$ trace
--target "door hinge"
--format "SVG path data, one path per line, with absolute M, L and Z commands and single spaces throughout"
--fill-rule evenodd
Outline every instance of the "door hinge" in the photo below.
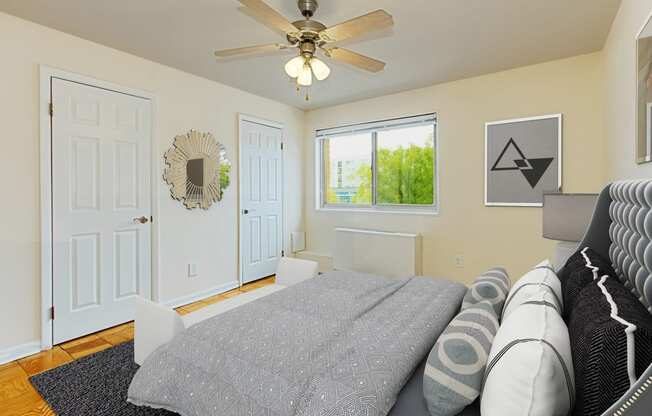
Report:
M 48 111 L 51 118 L 53 115 L 53 103 L 50 102 L 48 107 Z
M 285 143 L 281 142 L 281 150 L 284 150 L 284 144 Z
M 150 216 L 150 223 L 153 223 L 153 216 Z
M 55 309 L 53 305 L 50 309 L 50 319 L 53 320 L 55 319 Z

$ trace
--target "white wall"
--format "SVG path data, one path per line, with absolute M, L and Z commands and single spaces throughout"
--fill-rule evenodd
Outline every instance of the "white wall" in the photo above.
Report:
M 633 178 L 652 177 L 652 163 L 636 165 L 635 149 L 636 129 L 635 113 L 636 87 L 636 36 L 646 20 L 652 11 L 652 0 L 623 0 L 617 16 L 614 21 L 603 52 L 605 64 L 606 110 L 605 118 L 606 122 L 606 141 L 609 157 L 607 161 L 608 180 Z
M 603 81 L 601 52 L 586 55 L 429 87 L 309 112 L 307 116 L 305 156 L 305 211 L 308 251 L 331 255 L 334 242 L 334 228 L 339 226 L 422 233 L 423 237 L 423 274 L 445 276 L 467 283 L 489 266 L 504 265 L 515 279 L 541 259 L 551 255 L 554 242 L 541 238 L 541 208 L 485 207 L 483 203 L 484 122 L 556 113 L 564 113 L 563 186 L 565 192 L 598 192 L 606 179 L 604 167 Z M 440 214 L 436 216 L 328 212 L 315 210 L 315 192 L 314 129 L 437 111 L 439 120 L 440 196 Z M 465 268 L 457 268 L 453 262 L 456 255 L 464 255 Z
M 156 138 L 159 173 L 154 179 L 158 192 L 160 239 L 160 301 L 166 301 L 204 291 L 237 280 L 237 125 L 237 114 L 241 112 L 284 123 L 286 127 L 285 186 L 286 241 L 290 231 L 302 229 L 302 176 L 301 157 L 304 152 L 301 137 L 305 113 L 291 107 L 173 69 L 4 14 L 0 14 L 1 87 L 0 112 L 2 143 L 0 170 L 0 188 L 3 192 L 0 227 L 0 350 L 40 339 L 40 276 L 39 123 L 39 64 L 44 64 L 128 87 L 149 91 L 156 96 Z M 233 185 L 226 191 L 224 200 L 207 211 L 198 210 L 188 211 L 178 202 L 171 199 L 168 188 L 161 178 L 164 164 L 162 155 L 171 144 L 175 135 L 184 133 L 191 128 L 211 132 L 224 144 L 234 165 Z M 191 280 L 186 277 L 186 264 L 198 263 L 199 276 Z

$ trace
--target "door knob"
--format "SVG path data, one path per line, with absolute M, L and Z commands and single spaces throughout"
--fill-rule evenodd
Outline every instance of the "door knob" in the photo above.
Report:
M 245 215 L 249 213 L 249 210 L 245 209 L 244 208 L 243 213 Z
M 134 218 L 133 217 L 133 221 L 134 223 L 145 224 L 149 222 L 149 220 L 147 217 L 143 216 L 140 217 Z

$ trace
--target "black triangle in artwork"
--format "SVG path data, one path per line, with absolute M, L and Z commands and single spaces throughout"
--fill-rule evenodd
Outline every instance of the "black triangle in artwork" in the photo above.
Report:
M 537 158 L 533 159 L 527 159 L 532 167 L 532 169 L 525 169 L 521 170 L 521 172 L 533 189 L 538 183 L 547 169 L 554 159 L 555 158 Z
M 505 146 L 492 166 L 491 171 L 498 171 L 519 170 L 519 165 L 515 164 L 515 160 L 512 159 L 512 163 L 506 165 L 500 166 L 503 158 L 511 146 L 520 156 L 521 161 L 526 159 L 525 156 L 512 137 L 511 137 Z

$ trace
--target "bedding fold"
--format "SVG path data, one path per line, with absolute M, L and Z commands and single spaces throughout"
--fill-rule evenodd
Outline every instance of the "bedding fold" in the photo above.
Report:
M 184 416 L 277 415 L 382 416 L 388 413 L 409 376 L 434 344 L 438 336 L 457 312 L 466 289 L 464 285 L 446 280 L 421 277 L 394 279 L 349 272 L 332 272 L 293 286 L 194 325 L 150 355 L 136 374 L 129 389 L 129 401 L 135 404 L 174 411 Z

